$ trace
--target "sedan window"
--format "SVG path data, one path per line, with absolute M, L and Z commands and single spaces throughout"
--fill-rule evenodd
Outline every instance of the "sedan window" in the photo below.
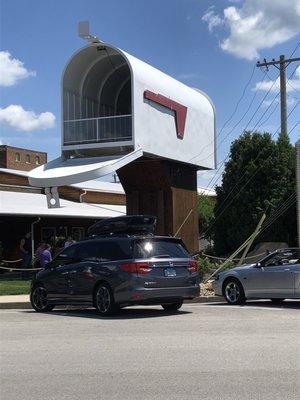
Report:
M 269 267 L 281 265 L 291 265 L 296 264 L 300 262 L 300 250 L 296 249 L 290 249 L 292 250 L 287 250 L 280 252 L 272 254 L 264 260 L 262 261 L 262 265 L 265 267 Z

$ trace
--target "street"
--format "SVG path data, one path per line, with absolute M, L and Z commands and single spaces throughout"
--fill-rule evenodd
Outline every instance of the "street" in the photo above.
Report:
M 246 400 L 251 399 L 287 400 L 300 398 L 300 302 L 292 301 L 282 306 L 275 306 L 266 301 L 248 303 L 242 307 L 228 306 L 222 303 L 186 304 L 179 313 L 174 315 L 163 312 L 160 307 L 138 307 L 125 309 L 117 316 L 110 318 L 101 318 L 92 310 L 56 310 L 47 314 L 39 314 L 30 310 L 1 310 L 1 400 L 66 400 L 119 399 L 123 400 L 172 399 Z

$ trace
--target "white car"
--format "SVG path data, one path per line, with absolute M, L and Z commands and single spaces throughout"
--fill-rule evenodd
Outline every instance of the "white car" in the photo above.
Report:
M 233 268 L 224 272 L 220 272 L 216 277 L 213 283 L 213 288 L 216 295 L 223 296 L 230 305 L 243 304 L 248 299 L 270 299 L 275 303 L 280 303 L 286 299 L 300 299 L 300 248 L 290 248 L 288 249 L 280 249 L 268 255 L 259 262 L 255 264 L 241 266 Z

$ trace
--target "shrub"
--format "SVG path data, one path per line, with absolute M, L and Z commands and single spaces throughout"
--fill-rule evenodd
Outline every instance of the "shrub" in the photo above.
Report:
M 210 259 L 206 257 L 204 258 L 199 258 L 196 260 L 198 265 L 198 271 L 200 282 L 202 282 L 204 278 L 204 276 L 211 273 L 218 268 L 218 264 L 209 260 Z

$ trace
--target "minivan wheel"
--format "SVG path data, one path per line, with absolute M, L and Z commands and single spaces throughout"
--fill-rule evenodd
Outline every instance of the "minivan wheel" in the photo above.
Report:
M 242 304 L 246 301 L 245 296 L 243 288 L 240 282 L 236 279 L 233 278 L 231 279 L 226 280 L 223 286 L 223 295 L 228 304 L 237 305 Z
M 114 314 L 117 310 L 118 309 L 115 303 L 112 291 L 109 285 L 104 283 L 102 283 L 96 288 L 95 292 L 94 301 L 94 305 L 100 315 L 110 315 Z
M 179 310 L 182 306 L 183 302 L 183 300 L 180 300 L 174 303 L 171 303 L 161 304 L 162 308 L 166 311 L 175 311 Z
M 35 286 L 31 289 L 30 298 L 31 305 L 35 311 L 40 312 L 48 312 L 52 310 L 56 306 L 54 305 L 49 303 L 48 301 L 46 289 L 40 284 Z

